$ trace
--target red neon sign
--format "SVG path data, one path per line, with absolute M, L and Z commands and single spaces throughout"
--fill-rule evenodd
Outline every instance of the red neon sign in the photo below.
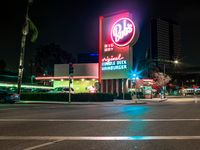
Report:
M 117 57 L 114 57 L 113 55 L 109 57 L 109 56 L 103 58 L 102 61 L 103 62 L 107 62 L 114 61 L 123 60 L 124 59 L 123 55 L 122 57 L 120 53 Z
M 132 20 L 128 18 L 121 18 L 115 22 L 112 27 L 111 32 L 111 38 L 114 44 L 121 47 L 121 46 L 125 46 L 131 43 L 135 35 L 135 26 Z

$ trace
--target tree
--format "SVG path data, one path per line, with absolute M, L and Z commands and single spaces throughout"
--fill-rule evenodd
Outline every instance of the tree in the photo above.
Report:
M 153 87 L 153 89 L 156 89 L 158 91 L 162 90 L 163 86 L 166 86 L 169 82 L 171 79 L 169 75 L 168 77 L 168 75 L 161 72 L 155 72 L 152 74 L 154 82 Z
M 5 61 L 6 60 L 1 59 L 0 62 L 0 70 L 1 72 L 4 71 L 7 65 Z
M 44 74 L 52 76 L 54 72 L 54 64 L 63 64 L 71 62 L 74 62 L 74 59 L 71 53 L 69 53 L 61 48 L 58 44 L 52 43 L 45 45 L 41 45 L 41 46 L 37 48 L 37 51 L 35 57 L 35 62 L 36 76 L 40 76 Z

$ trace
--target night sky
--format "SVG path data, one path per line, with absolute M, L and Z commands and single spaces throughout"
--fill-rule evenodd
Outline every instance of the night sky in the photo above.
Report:
M 133 16 L 140 28 L 140 36 L 138 42 L 135 46 L 135 51 L 137 51 L 140 56 L 144 55 L 145 50 L 149 48 L 149 32 L 150 28 L 149 23 L 150 19 L 154 17 L 168 18 L 177 22 L 181 25 L 182 33 L 182 46 L 184 53 L 184 58 L 185 64 L 196 65 L 200 65 L 199 53 L 200 47 L 199 41 L 200 29 L 200 11 L 199 6 L 196 1 L 172 0 L 165 1 L 157 0 L 87 0 L 83 1 L 73 0 L 35 0 L 30 9 L 30 17 L 31 19 L 37 27 L 39 32 L 39 37 L 35 43 L 27 42 L 25 63 L 28 63 L 31 58 L 35 53 L 35 49 L 41 44 L 47 44 L 53 42 L 58 44 L 65 50 L 74 54 L 74 57 L 77 53 L 90 52 L 97 52 L 98 48 L 98 17 L 101 15 L 105 15 L 116 11 L 127 10 L 134 14 Z M 18 66 L 19 58 L 22 24 L 23 26 L 26 6 L 26 0 L 1 1 L 0 8 L 0 16 L 1 20 L 0 27 L 0 59 L 4 59 L 6 61 L 8 68 L 16 71 Z

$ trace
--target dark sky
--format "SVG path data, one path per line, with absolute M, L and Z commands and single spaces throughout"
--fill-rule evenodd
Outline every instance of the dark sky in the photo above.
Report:
M 149 22 L 152 17 L 162 17 L 172 19 L 179 23 L 181 25 L 182 33 L 182 45 L 185 55 L 184 59 L 187 64 L 199 65 L 200 63 L 199 54 L 200 46 L 199 42 L 200 28 L 200 11 L 199 6 L 196 1 L 172 0 L 165 1 L 161 0 L 88 0 L 35 0 L 30 10 L 30 17 L 37 27 L 39 31 L 39 37 L 35 44 L 29 42 L 27 43 L 25 64 L 26 64 L 35 53 L 35 48 L 42 44 L 46 44 L 52 42 L 59 44 L 65 50 L 73 53 L 74 55 L 81 52 L 97 52 L 98 46 L 98 18 L 100 15 L 104 15 L 121 10 L 127 10 L 133 13 L 134 18 L 137 22 L 140 28 L 141 33 L 137 44 L 135 50 L 143 52 L 149 48 Z M 21 30 L 24 20 L 26 4 L 26 0 L 17 0 L 9 1 L 5 0 L 5 2 L 1 1 L 0 8 L 0 16 L 1 20 L 0 27 L 0 59 L 4 59 L 7 63 L 9 69 L 17 70 L 19 58 L 21 35 Z

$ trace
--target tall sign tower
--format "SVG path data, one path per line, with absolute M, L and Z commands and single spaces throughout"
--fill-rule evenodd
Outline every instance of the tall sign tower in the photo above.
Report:
M 105 88 L 104 92 L 112 92 L 113 94 L 113 88 L 114 90 L 117 88 L 114 86 L 118 84 L 114 83 L 116 80 L 120 80 L 122 81 L 128 79 L 129 73 L 132 68 L 132 64 L 133 60 L 132 55 L 132 47 L 135 42 L 137 38 L 137 30 L 134 19 L 132 18 L 132 14 L 126 11 L 127 12 L 118 13 L 108 16 L 100 16 L 99 19 L 99 83 L 105 82 L 104 85 L 103 85 Z M 110 84 L 106 82 L 110 82 L 111 86 Z M 115 81 L 111 81 L 111 80 L 115 80 Z M 111 91 L 109 89 L 110 86 Z M 108 80 L 110 81 L 105 81 Z

